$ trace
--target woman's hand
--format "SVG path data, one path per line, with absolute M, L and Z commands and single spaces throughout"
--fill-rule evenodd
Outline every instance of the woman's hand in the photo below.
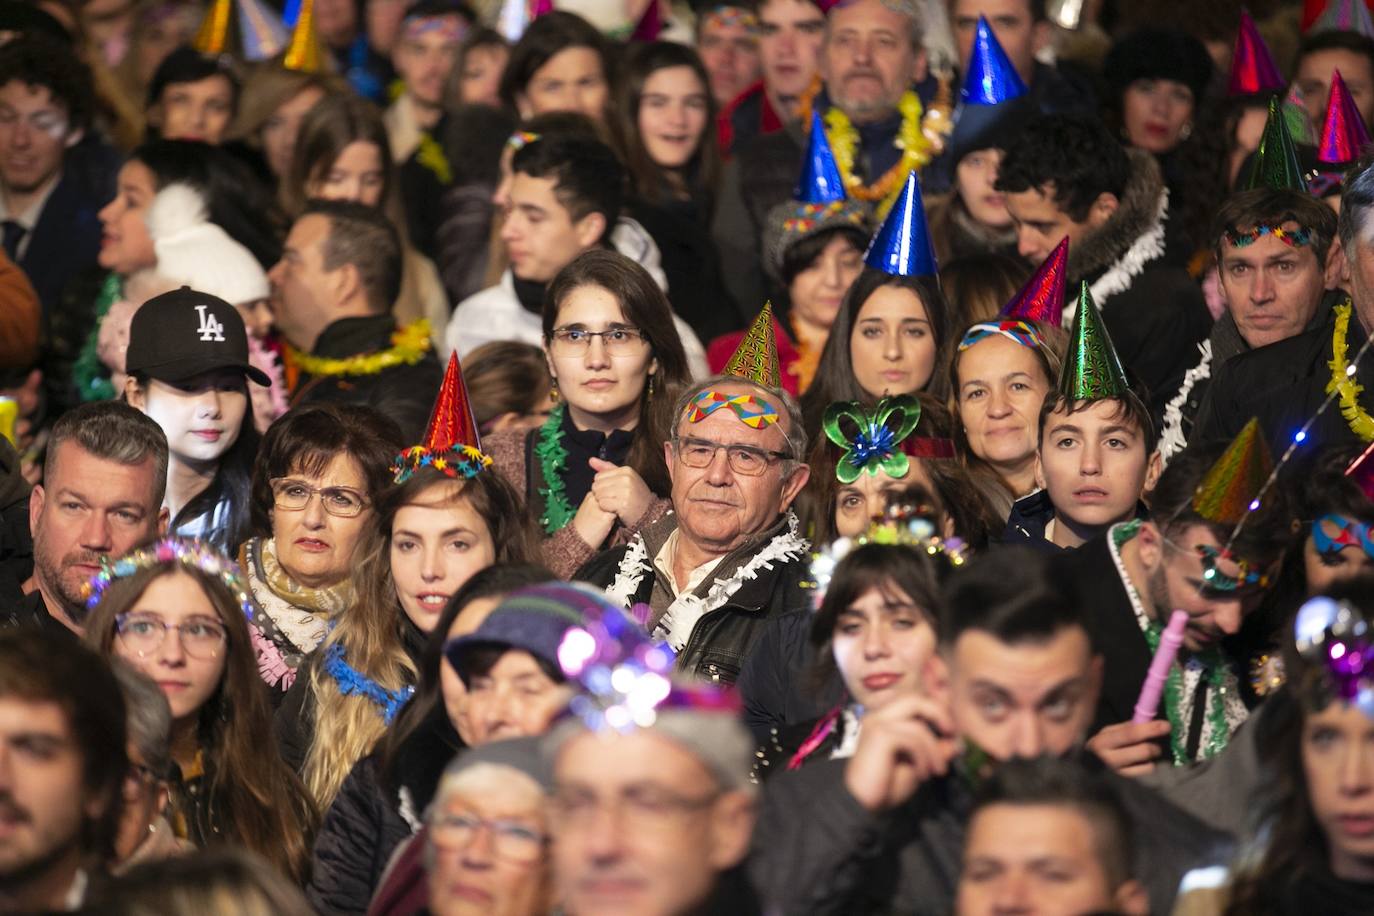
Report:
M 605 512 L 611 513 L 626 527 L 632 526 L 642 518 L 654 499 L 654 495 L 647 485 L 634 469 L 620 466 L 594 457 L 588 460 L 589 466 L 596 472 L 590 492 Z
M 570 524 L 585 543 L 598 550 L 607 540 L 616 523 L 617 516 L 601 507 L 594 492 L 589 490 Z
M 923 782 L 946 773 L 958 750 L 948 712 L 936 702 L 924 696 L 913 695 L 895 700 L 863 718 L 857 748 L 846 767 L 845 784 L 851 794 L 864 807 L 875 814 L 902 804 L 912 797 Z

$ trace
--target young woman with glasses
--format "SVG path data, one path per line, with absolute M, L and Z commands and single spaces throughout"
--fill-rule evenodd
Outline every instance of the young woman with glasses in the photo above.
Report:
M 225 556 L 197 542 L 171 538 L 113 561 L 92 583 L 92 612 L 86 628 L 86 642 L 106 655 L 121 658 L 153 680 L 163 692 L 171 709 L 171 821 L 178 834 L 198 846 L 227 844 L 243 846 L 267 859 L 296 881 L 304 878 L 316 816 L 300 782 L 279 758 L 272 743 L 263 739 L 270 731 L 269 691 L 261 684 L 248 618 L 261 616 L 238 569 Z
M 620 542 L 668 511 L 670 483 L 663 451 L 671 429 L 670 410 L 678 388 L 689 379 L 686 359 L 666 298 L 643 268 L 619 253 L 593 249 L 573 261 L 555 277 L 546 294 L 543 313 L 544 347 L 557 403 L 547 422 L 536 431 L 494 434 L 483 441 L 496 469 L 522 491 L 544 534 L 543 560 L 556 574 L 567 577 L 601 549 Z
M 353 570 L 376 534 L 376 502 L 392 483 L 391 460 L 403 446 L 401 433 L 392 420 L 369 408 L 356 405 L 317 404 L 295 409 L 278 419 L 265 434 L 252 478 L 252 526 L 257 536 L 243 543 L 238 557 L 253 595 L 264 610 L 252 624 L 260 674 L 273 691 L 274 704 L 289 690 L 304 659 L 320 645 L 334 622 L 357 603 Z

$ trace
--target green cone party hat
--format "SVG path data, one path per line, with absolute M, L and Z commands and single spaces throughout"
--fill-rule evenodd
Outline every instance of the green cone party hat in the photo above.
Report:
M 1083 281 L 1070 335 L 1070 341 L 1059 382 L 1059 392 L 1065 398 L 1074 402 L 1099 400 L 1122 397 L 1130 390 L 1121 362 L 1107 331 L 1104 321 L 1093 300 L 1087 284 Z
M 1295 144 L 1282 112 L 1279 98 L 1275 97 L 1270 99 L 1266 125 L 1258 147 L 1246 189 L 1267 188 L 1278 190 L 1292 190 L 1307 193 L 1309 188 L 1302 174 Z

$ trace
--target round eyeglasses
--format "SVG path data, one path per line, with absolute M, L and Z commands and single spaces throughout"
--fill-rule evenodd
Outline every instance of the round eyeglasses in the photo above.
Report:
M 116 629 L 122 642 L 142 658 L 159 651 L 169 631 L 177 630 L 182 648 L 191 657 L 203 660 L 215 659 L 226 643 L 227 635 L 226 630 L 220 622 L 211 618 L 195 617 L 189 618 L 178 624 L 170 624 L 159 615 L 146 612 L 130 612 L 117 616 Z
M 305 510 L 312 498 L 318 495 L 325 512 L 336 517 L 357 517 L 368 505 L 367 500 L 359 493 L 351 488 L 334 486 L 317 488 L 298 480 L 286 478 L 275 478 L 270 481 L 275 507 L 290 511 Z

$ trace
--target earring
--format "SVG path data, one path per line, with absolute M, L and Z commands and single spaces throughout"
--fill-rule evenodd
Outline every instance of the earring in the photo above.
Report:
M 1187 140 L 1192 135 L 1193 127 L 1192 122 L 1190 121 L 1184 124 L 1180 130 L 1179 136 L 1181 140 Z
M 650 374 L 648 378 L 648 382 L 646 400 L 652 400 L 654 392 L 654 375 Z
M 555 404 L 559 402 L 561 397 L 556 377 L 551 380 L 549 396 L 551 402 Z

